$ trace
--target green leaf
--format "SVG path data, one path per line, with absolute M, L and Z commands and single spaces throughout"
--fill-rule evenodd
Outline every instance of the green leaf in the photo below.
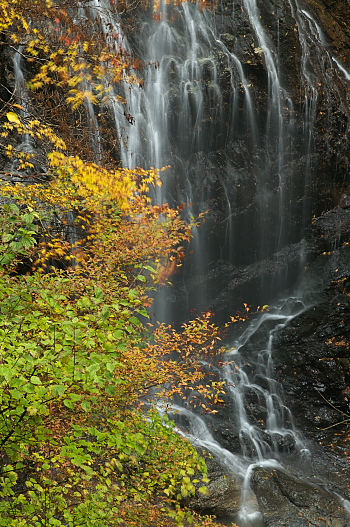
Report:
M 2 241 L 5 243 L 7 243 L 11 241 L 16 236 L 14 235 L 9 233 L 2 235 Z
M 138 309 L 137 312 L 138 313 L 144 317 L 149 318 L 150 318 L 150 316 L 147 310 L 143 309 Z
M 86 368 L 89 373 L 93 374 L 99 371 L 101 367 L 102 366 L 98 363 L 94 363 L 96 364 L 92 364 Z
M 0 264 L 5 265 L 5 266 L 11 263 L 14 259 L 14 254 L 9 253 L 5 253 L 1 258 Z
M 11 390 L 10 391 L 11 397 L 17 400 L 22 399 L 24 395 L 23 391 L 21 391 L 17 389 L 13 389 Z
M 30 382 L 35 385 L 41 385 L 42 383 L 42 382 L 38 376 L 33 376 L 30 378 Z
M 63 402 L 66 407 L 70 409 L 73 409 L 74 407 L 74 405 L 71 399 L 64 399 Z
M 130 322 L 134 324 L 138 327 L 142 326 L 142 324 L 138 318 L 134 316 L 131 316 L 129 320 L 130 320 Z
M 104 291 L 100 288 L 96 288 L 95 294 L 95 298 L 100 301 L 104 298 Z
M 106 368 L 108 371 L 113 373 L 115 371 L 116 367 L 116 363 L 114 362 L 110 362 L 105 364 Z
M 83 396 L 81 394 L 71 393 L 69 395 L 70 400 L 74 402 L 80 401 L 81 400 Z
M 88 401 L 82 401 L 81 404 L 82 409 L 86 412 L 89 412 L 91 408 L 91 403 Z
M 149 265 L 145 265 L 144 268 L 145 269 L 153 273 L 156 273 L 157 272 L 155 268 Z
M 67 388 L 65 385 L 53 385 L 50 387 L 53 395 L 56 396 L 60 396 L 61 398 L 65 392 Z

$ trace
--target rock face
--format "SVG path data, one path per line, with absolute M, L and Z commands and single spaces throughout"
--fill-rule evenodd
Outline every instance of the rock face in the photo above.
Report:
M 212 479 L 208 486 L 208 497 L 198 497 L 189 504 L 191 508 L 203 514 L 215 514 L 217 517 L 237 514 L 240 508 L 241 494 L 241 481 L 236 481 L 234 478 L 223 475 L 223 476 Z
M 335 266 L 330 275 L 324 277 L 324 284 L 330 283 L 341 278 L 340 271 L 334 271 L 338 267 L 337 258 L 343 263 L 343 279 L 346 275 L 347 263 L 346 249 L 335 253 L 333 251 L 350 241 L 350 195 L 343 193 L 337 207 L 333 208 L 312 221 L 311 225 L 305 231 L 305 236 L 300 242 L 288 245 L 270 257 L 246 266 L 235 266 L 223 260 L 217 262 L 204 274 L 189 280 L 178 289 L 178 296 L 195 295 L 195 291 L 198 287 L 212 292 L 212 297 L 207 307 L 217 314 L 228 311 L 229 307 L 234 310 L 241 308 L 244 302 L 255 305 L 265 303 L 271 283 L 275 277 L 281 274 L 292 277 L 287 282 L 293 282 L 302 271 L 300 263 L 311 265 L 315 258 L 320 257 L 314 265 L 317 269 L 323 267 L 323 262 L 333 261 Z M 332 253 L 332 258 L 330 259 L 326 253 Z
M 274 337 L 274 359 L 277 380 L 282 384 L 298 427 L 305 432 L 306 437 L 313 438 L 327 445 L 336 445 L 347 430 L 347 422 L 350 418 L 349 403 L 350 377 L 350 247 L 346 245 L 328 254 L 320 255 L 312 265 L 304 279 L 324 280 L 324 290 L 309 301 L 313 304 Z
M 342 500 L 330 492 L 307 481 L 299 480 L 276 469 L 259 468 L 254 471 L 251 480 L 252 487 L 258 497 L 259 508 L 264 517 L 264 527 L 308 527 L 312 526 L 323 527 L 345 527 L 349 525 L 350 517 L 344 509 Z

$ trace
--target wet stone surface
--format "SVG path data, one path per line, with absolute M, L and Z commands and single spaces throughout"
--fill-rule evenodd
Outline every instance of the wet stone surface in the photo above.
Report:
M 274 339 L 274 363 L 277 380 L 282 384 L 298 428 L 305 431 L 306 436 L 324 441 L 328 444 L 336 443 L 340 433 L 346 432 L 346 420 L 349 416 L 350 364 L 349 360 L 350 338 L 350 278 L 339 270 L 341 266 L 340 255 L 344 256 L 343 266 L 350 263 L 348 246 L 338 250 L 338 260 L 336 254 L 319 257 L 325 264 L 334 258 L 338 268 L 334 270 L 334 279 L 325 290 L 320 301 L 292 320 Z
M 350 515 L 344 510 L 342 500 L 324 488 L 314 485 L 307 481 L 303 481 L 276 469 L 258 468 L 254 472 L 251 479 L 252 487 L 258 498 L 259 508 L 263 515 L 265 527 L 308 527 L 312 526 L 323 527 L 348 527 L 350 520 Z

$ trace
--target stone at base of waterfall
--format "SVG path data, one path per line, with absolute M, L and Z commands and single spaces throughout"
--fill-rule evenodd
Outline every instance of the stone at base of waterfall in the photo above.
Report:
M 188 505 L 191 509 L 203 514 L 211 514 L 218 517 L 235 515 L 239 512 L 241 504 L 242 480 L 231 475 L 221 475 L 214 478 L 211 475 L 211 481 L 207 484 L 208 494 L 205 495 L 198 492 L 195 498 L 191 499 Z M 257 510 L 258 504 L 255 494 L 251 493 L 246 502 L 247 507 L 253 510 Z
M 251 480 L 251 485 L 257 496 L 260 510 L 263 515 L 265 525 L 269 527 L 308 527 L 312 525 L 316 527 L 348 527 L 350 523 L 350 515 L 344 508 L 346 502 L 332 493 L 318 486 L 286 474 L 280 470 L 260 467 L 254 470 Z

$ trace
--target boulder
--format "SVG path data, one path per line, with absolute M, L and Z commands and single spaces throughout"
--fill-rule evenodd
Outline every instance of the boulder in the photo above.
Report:
M 257 496 L 260 511 L 263 515 L 265 527 L 347 527 L 350 522 L 350 515 L 344 508 L 344 500 L 331 492 L 306 480 L 299 479 L 275 468 L 259 467 L 252 472 L 251 485 Z

